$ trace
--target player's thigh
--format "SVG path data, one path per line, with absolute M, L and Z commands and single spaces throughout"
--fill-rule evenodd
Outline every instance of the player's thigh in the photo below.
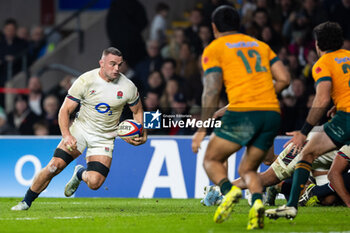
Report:
M 338 148 L 343 147 L 341 146 L 350 144 L 350 113 L 345 112 L 341 111 L 337 111 L 337 112 L 333 118 L 328 122 L 324 124 L 323 129 L 326 133 L 328 136 Z
M 314 160 L 321 155 L 326 153 L 337 148 L 337 147 L 332 140 L 325 132 L 326 131 L 319 131 L 321 132 L 316 132 L 312 138 L 310 140 L 305 146 L 301 152 L 301 160 L 312 161 Z
M 254 116 L 255 117 L 254 121 L 256 122 L 258 128 L 256 134 L 249 144 L 264 151 L 272 150 L 271 149 L 272 145 L 273 147 L 274 140 L 277 134 L 280 127 L 280 124 L 281 118 L 279 113 L 274 111 L 262 111 L 260 112 L 256 112 Z M 269 152 L 273 152 L 273 150 Z
M 270 166 L 267 170 L 261 173 L 260 174 L 260 178 L 262 182 L 262 185 L 266 187 L 277 184 L 281 181 L 277 176 L 274 171 Z
M 210 139 L 206 150 L 205 157 L 205 161 L 212 160 L 223 162 L 228 159 L 228 157 L 241 148 L 242 146 L 236 143 L 223 138 L 219 137 L 214 134 L 213 134 Z
M 241 174 L 241 175 L 248 171 L 256 171 L 264 159 L 267 152 L 261 149 L 254 146 L 248 146 L 243 156 L 239 166 L 239 174 Z

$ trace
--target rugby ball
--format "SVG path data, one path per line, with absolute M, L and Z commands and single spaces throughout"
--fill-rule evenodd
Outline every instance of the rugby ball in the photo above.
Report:
M 143 128 L 142 125 L 134 120 L 130 119 L 126 119 L 128 120 L 125 120 L 118 125 L 117 134 L 119 137 L 124 138 L 130 138 L 137 137 L 141 136 Z

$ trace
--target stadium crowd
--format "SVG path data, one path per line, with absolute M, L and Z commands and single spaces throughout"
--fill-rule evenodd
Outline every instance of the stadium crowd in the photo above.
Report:
M 158 109 L 163 113 L 199 116 L 200 112 L 202 88 L 201 52 L 213 39 L 212 31 L 210 23 L 210 15 L 217 6 L 224 5 L 232 5 L 240 11 L 243 20 L 240 31 L 252 36 L 266 43 L 272 48 L 287 67 L 292 77 L 291 85 L 279 96 L 282 112 L 282 118 L 280 134 L 301 128 L 311 106 L 315 93 L 314 82 L 311 76 L 311 69 L 317 58 L 312 30 L 317 25 L 328 20 L 338 22 L 342 27 L 345 39 L 344 48 L 350 50 L 350 21 L 345 19 L 350 13 L 350 0 L 244 0 L 241 4 L 237 1 L 219 0 L 208 0 L 198 4 L 189 12 L 185 26 L 175 27 L 168 25 L 168 16 L 171 9 L 166 3 L 160 2 L 155 5 L 156 14 L 151 17 L 152 21 L 148 23 L 147 16 L 143 5 L 138 0 L 128 1 L 112 1 L 106 20 L 107 34 L 111 45 L 123 51 L 125 61 L 121 71 L 136 84 L 142 97 L 145 111 L 154 111 Z M 60 135 L 57 120 L 57 112 L 67 92 L 75 77 L 66 76 L 58 86 L 46 93 L 43 93 L 39 78 L 33 75 L 28 82 L 29 94 L 16 95 L 14 111 L 6 115 L 3 101 L 0 110 L 0 134 L 47 135 Z M 43 28 L 39 26 L 33 28 L 30 32 L 25 28 L 17 25 L 16 20 L 10 19 L 4 22 L 0 39 L 0 87 L 3 87 L 6 79 L 6 63 L 13 60 L 23 48 L 30 48 L 31 53 L 30 64 L 50 49 L 47 43 L 42 43 L 43 34 Z M 193 133 L 193 130 L 176 128 L 172 128 L 166 131 L 154 131 L 149 133 L 177 135 Z M 227 102 L 224 90 L 219 106 L 225 106 Z M 148 27 L 149 37 L 144 41 L 143 32 Z M 15 64 L 13 68 L 15 73 L 19 66 Z M 126 22 L 121 24 L 116 24 L 112 22 Z M 128 119 L 128 112 L 123 116 Z M 132 10 L 132 14 L 127 13 Z

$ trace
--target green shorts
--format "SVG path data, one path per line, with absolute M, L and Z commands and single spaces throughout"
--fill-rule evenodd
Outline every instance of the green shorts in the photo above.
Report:
M 242 146 L 248 146 L 252 145 L 264 151 L 266 151 L 273 145 L 274 139 L 277 134 L 280 127 L 280 113 L 273 111 L 256 111 L 242 112 L 226 111 L 222 119 L 222 124 L 221 128 L 217 128 L 214 132 L 217 136 L 233 142 L 237 143 Z
M 345 112 L 341 111 L 337 111 L 335 115 L 332 119 L 332 120 L 324 124 L 324 130 L 325 132 L 330 138 L 337 147 L 342 147 L 343 145 L 350 144 L 350 113 Z

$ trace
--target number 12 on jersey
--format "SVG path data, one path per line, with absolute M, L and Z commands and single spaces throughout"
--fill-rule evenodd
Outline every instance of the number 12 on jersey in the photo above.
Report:
M 261 57 L 259 53 L 255 50 L 254 49 L 250 49 L 249 51 L 248 49 L 248 55 L 251 59 L 252 58 L 256 57 L 255 68 L 255 72 L 265 72 L 267 71 L 266 67 L 262 66 L 261 65 Z M 238 50 L 237 52 L 237 56 L 239 56 L 242 60 L 246 69 L 248 74 L 252 73 L 252 69 L 249 63 L 247 58 L 243 52 L 241 51 L 243 50 Z

